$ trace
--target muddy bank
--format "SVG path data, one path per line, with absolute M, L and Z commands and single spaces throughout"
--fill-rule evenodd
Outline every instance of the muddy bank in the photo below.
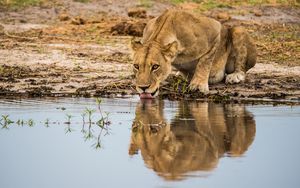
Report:
M 145 5 L 138 1 L 92 1 L 85 3 L 70 1 L 55 1 L 59 4 L 49 4 L 43 7 L 29 7 L 18 11 L 4 10 L 0 13 L 0 96 L 29 96 L 33 97 L 50 96 L 110 96 L 108 97 L 135 95 L 134 82 L 129 45 L 131 38 L 140 36 L 147 21 L 160 13 L 167 8 L 178 8 L 193 11 L 198 11 L 200 5 L 188 3 L 174 5 L 168 2 L 152 1 L 152 5 Z M 248 76 L 245 83 L 234 85 L 228 85 L 221 83 L 210 86 L 211 93 L 207 96 L 196 93 L 192 93 L 183 89 L 185 82 L 179 78 L 171 75 L 168 82 L 161 87 L 160 97 L 172 99 L 193 98 L 205 98 L 217 100 L 246 99 L 252 98 L 259 99 L 268 99 L 300 101 L 300 54 L 299 50 L 300 36 L 300 8 L 285 6 L 242 6 L 218 7 L 208 10 L 202 11 L 202 14 L 218 19 L 225 24 L 237 24 L 245 26 L 256 42 L 258 50 L 258 64 L 248 72 Z

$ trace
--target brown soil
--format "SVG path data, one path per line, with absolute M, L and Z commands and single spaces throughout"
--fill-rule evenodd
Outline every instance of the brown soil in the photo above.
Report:
M 25 96 L 112 96 L 132 95 L 136 93 L 134 88 L 129 44 L 132 37 L 141 36 L 143 28 L 149 19 L 160 14 L 167 8 L 177 8 L 197 11 L 197 3 L 173 5 L 165 1 L 152 1 L 151 5 L 140 4 L 144 1 L 106 0 L 96 0 L 85 3 L 57 0 L 39 7 L 30 7 L 16 11 L 0 8 L 0 95 Z M 208 96 L 204 96 L 186 91 L 182 89 L 184 82 L 177 77 L 171 75 L 168 83 L 161 88 L 161 97 L 173 99 L 190 98 L 201 98 L 206 97 L 220 100 L 232 98 L 282 99 L 300 101 L 300 9 L 286 6 L 250 6 L 216 8 L 202 13 L 208 16 L 213 17 L 226 24 L 237 24 L 245 26 L 256 41 L 258 49 L 258 64 L 248 72 L 248 76 L 245 83 L 234 85 L 227 85 L 223 83 L 210 86 L 211 92 Z

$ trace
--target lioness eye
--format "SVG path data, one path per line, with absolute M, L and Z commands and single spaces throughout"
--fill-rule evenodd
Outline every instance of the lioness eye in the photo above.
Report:
M 134 68 L 138 70 L 139 69 L 139 65 L 138 64 L 134 64 Z
M 160 67 L 158 66 L 160 65 L 156 64 L 152 66 L 152 70 L 156 70 Z

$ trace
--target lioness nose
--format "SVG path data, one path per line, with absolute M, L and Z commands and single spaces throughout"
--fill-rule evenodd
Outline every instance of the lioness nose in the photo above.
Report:
M 149 86 L 139 86 L 139 88 L 145 92 L 145 90 L 149 88 Z

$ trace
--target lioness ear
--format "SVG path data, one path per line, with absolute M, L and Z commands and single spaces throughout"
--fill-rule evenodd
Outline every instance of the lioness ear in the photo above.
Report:
M 167 59 L 171 59 L 174 58 L 178 51 L 178 42 L 176 41 L 173 42 L 168 44 L 163 48 L 163 53 Z
M 142 45 L 141 41 L 134 39 L 132 39 L 131 42 L 131 48 L 135 51 L 142 47 Z

